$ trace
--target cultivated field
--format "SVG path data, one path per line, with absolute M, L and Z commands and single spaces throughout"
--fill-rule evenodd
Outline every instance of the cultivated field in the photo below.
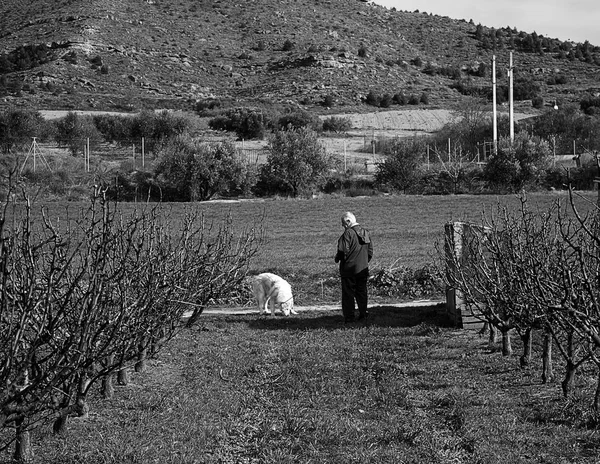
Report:
M 394 307 L 372 300 L 370 325 L 345 327 L 339 311 L 305 311 L 291 318 L 217 314 L 203 314 L 197 327 L 182 330 L 153 361 L 146 373 L 133 373 L 130 385 L 118 388 L 114 400 L 92 399 L 89 417 L 71 419 L 67 435 L 53 436 L 46 426 L 34 432 L 32 441 L 38 462 L 45 463 L 329 463 L 532 463 L 597 462 L 598 446 L 597 418 L 589 409 L 596 381 L 595 371 L 579 370 L 576 393 L 566 400 L 560 396 L 561 358 L 555 356 L 557 382 L 540 383 L 540 341 L 535 335 L 534 360 L 527 370 L 518 368 L 519 340 L 514 341 L 515 356 L 505 357 L 477 333 L 450 328 L 441 307 Z M 176 222 L 187 208 L 201 208 L 208 219 L 218 221 L 230 214 L 236 228 L 261 223 L 266 231 L 267 242 L 251 266 L 253 271 L 269 270 L 282 274 L 294 284 L 299 279 L 311 281 L 318 288 L 320 279 L 330 279 L 338 287 L 333 255 L 342 211 L 355 211 L 359 221 L 372 230 L 375 244 L 372 270 L 393 266 L 421 266 L 433 260 L 436 241 L 441 239 L 444 223 L 459 220 L 478 222 L 482 213 L 492 214 L 498 204 L 519 206 L 518 197 L 472 196 L 436 197 L 392 196 L 386 197 L 248 201 L 166 205 L 166 211 Z M 530 195 L 531 207 L 544 211 L 552 201 L 568 199 L 564 193 Z M 334 304 L 339 300 L 337 290 L 325 295 L 316 290 L 298 294 L 298 305 L 317 294 Z M 79 204 L 49 203 L 49 215 L 65 217 L 65 209 L 78 209 Z M 578 201 L 584 210 L 596 202 L 596 194 L 590 194 Z M 142 208 L 142 204 L 127 204 L 123 209 Z

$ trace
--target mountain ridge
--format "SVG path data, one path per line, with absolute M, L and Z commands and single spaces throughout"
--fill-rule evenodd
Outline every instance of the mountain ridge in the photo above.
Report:
M 193 109 L 198 101 L 210 99 L 246 104 L 265 102 L 296 105 L 323 111 L 323 102 L 328 96 L 336 111 L 373 111 L 363 103 L 368 92 L 393 95 L 399 92 L 428 95 L 430 106 L 455 107 L 465 98 L 456 88 L 456 79 L 430 70 L 456 68 L 474 85 L 491 87 L 490 78 L 471 72 L 495 55 L 500 71 L 508 66 L 509 47 L 487 50 L 476 36 L 477 26 L 471 22 L 425 13 L 398 11 L 359 0 L 300 0 L 296 1 L 250 0 L 245 2 L 173 0 L 43 0 L 27 6 L 20 0 L 5 0 L 0 7 L 0 64 L 32 49 L 42 56 L 38 64 L 0 74 L 5 91 L 0 105 L 18 105 L 41 109 L 69 109 L 136 110 L 147 108 Z M 555 53 L 525 53 L 514 50 L 516 74 L 539 82 L 541 96 L 547 101 L 578 101 L 583 95 L 600 93 L 600 65 L 579 60 L 557 59 Z M 549 77 L 567 75 L 565 84 L 548 84 Z M 592 57 L 600 56 L 600 48 L 591 46 Z

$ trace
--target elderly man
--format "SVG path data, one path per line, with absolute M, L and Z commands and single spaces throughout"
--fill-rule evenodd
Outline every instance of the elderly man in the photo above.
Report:
M 373 247 L 369 232 L 357 223 L 354 214 L 347 212 L 341 218 L 342 225 L 345 230 L 338 240 L 335 262 L 339 262 L 342 292 L 342 311 L 346 324 L 355 321 L 355 301 L 358 308 L 358 320 L 366 320 L 368 315 L 367 308 L 368 299 L 367 288 L 367 281 L 369 273 L 368 265 L 373 255 Z

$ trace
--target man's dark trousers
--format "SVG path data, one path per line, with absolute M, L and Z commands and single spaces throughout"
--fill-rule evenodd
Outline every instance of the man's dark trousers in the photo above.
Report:
M 367 283 L 369 272 L 367 268 L 357 274 L 351 275 L 341 275 L 342 297 L 342 312 L 345 320 L 350 321 L 354 320 L 355 300 L 358 307 L 359 315 L 361 317 L 367 317 L 367 311 L 368 298 L 367 287 Z

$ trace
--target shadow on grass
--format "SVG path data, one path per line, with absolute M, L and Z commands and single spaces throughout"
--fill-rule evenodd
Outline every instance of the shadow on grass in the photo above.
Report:
M 249 319 L 248 324 L 251 328 L 267 330 L 309 330 L 313 329 L 328 330 L 337 330 L 341 328 L 350 330 L 363 328 L 368 326 L 375 327 L 385 327 L 408 328 L 422 325 L 428 327 L 451 327 L 451 323 L 445 313 L 445 305 L 436 304 L 431 306 L 406 307 L 384 306 L 386 305 L 369 307 L 369 317 L 367 322 L 359 321 L 352 324 L 345 324 L 340 310 L 336 312 L 331 311 L 325 312 L 319 311 L 305 312 L 298 315 L 289 317 L 277 316 L 261 316 Z

